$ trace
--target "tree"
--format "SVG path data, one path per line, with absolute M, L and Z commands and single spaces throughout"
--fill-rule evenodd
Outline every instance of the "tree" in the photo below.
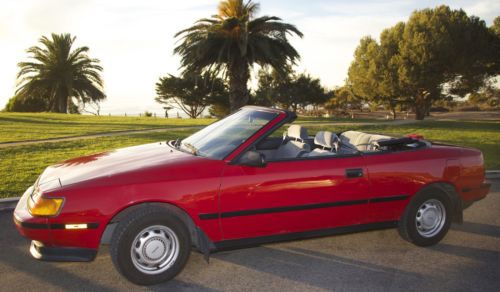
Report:
M 228 96 L 221 96 L 221 98 L 217 98 L 213 100 L 209 109 L 209 114 L 217 118 L 222 118 L 230 114 L 229 105 L 229 101 L 227 97 Z
M 484 87 L 490 78 L 499 74 L 499 65 L 498 35 L 494 33 L 494 28 L 487 28 L 485 22 L 474 16 L 469 17 L 463 10 L 452 10 L 446 6 L 440 6 L 434 9 L 426 9 L 413 12 L 409 20 L 386 30 L 381 34 L 380 45 L 370 37 L 362 39 L 355 53 L 355 59 L 349 70 L 349 81 L 355 93 L 372 101 L 381 101 L 395 114 L 396 106 L 412 105 L 417 119 L 424 119 L 434 101 L 442 99 L 450 99 L 450 95 L 457 94 L 464 95 Z
M 290 73 L 284 74 L 284 76 L 275 76 L 278 74 L 275 70 L 270 71 L 266 68 L 261 68 L 258 72 L 258 86 L 253 97 L 250 101 L 250 103 L 255 105 L 271 107 L 277 103 L 276 96 L 276 89 L 278 85 L 279 80 L 288 79 Z
M 452 92 L 464 94 L 478 89 L 489 76 L 498 74 L 498 60 L 494 60 L 493 46 L 496 38 L 482 20 L 474 16 L 469 17 L 463 10 L 452 10 L 446 6 L 440 6 L 434 9 L 426 9 L 414 12 L 405 26 L 399 48 L 399 79 L 404 95 L 414 106 L 416 118 L 420 120 L 428 113 L 433 101 L 443 98 L 443 89 L 446 84 L 459 84 Z
M 328 107 L 340 106 L 345 108 L 352 96 L 357 96 L 373 104 L 374 103 L 378 104 L 382 103 L 380 92 L 380 85 L 383 74 L 378 66 L 380 63 L 381 51 L 380 47 L 374 39 L 370 37 L 365 37 L 360 40 L 360 43 L 356 49 L 354 55 L 354 60 L 351 64 L 348 70 L 348 78 L 344 87 L 337 90 L 335 96 L 338 100 L 330 100 Z
M 295 112 L 300 108 L 304 108 L 309 105 L 317 105 L 322 104 L 328 100 L 329 95 L 324 87 L 320 84 L 320 80 L 312 77 L 308 74 L 303 73 L 297 74 L 293 72 L 291 68 L 285 68 L 288 73 L 284 76 L 275 71 L 263 70 L 259 71 L 259 86 L 256 92 L 254 100 L 256 104 L 268 106 L 278 103 L 284 108 L 290 109 Z
M 404 102 L 402 96 L 403 90 L 400 84 L 399 75 L 399 62 L 400 60 L 398 54 L 399 44 L 405 27 L 404 23 L 400 22 L 392 28 L 384 30 L 381 34 L 380 39 L 380 50 L 376 59 L 379 77 L 380 82 L 377 87 L 377 103 L 382 104 L 391 111 L 392 117 L 395 121 L 396 117 L 396 109 L 399 107 L 404 107 Z
M 322 104 L 327 101 L 329 97 L 325 88 L 320 83 L 320 79 L 311 77 L 309 74 L 301 73 L 288 82 L 280 83 L 277 96 L 278 102 L 282 104 L 287 108 L 291 108 L 293 112 L 297 112 L 298 108 L 304 108 L 309 105 L 315 105 Z
M 38 112 L 49 111 L 49 105 L 46 99 L 27 97 L 29 98 L 20 98 L 19 96 L 15 96 L 10 99 L 5 107 L 4 111 L 11 112 Z
M 491 25 L 491 29 L 496 35 L 500 35 L 500 16 L 497 16 L 494 20 L 492 26 Z
M 490 86 L 479 92 L 475 92 L 469 95 L 468 100 L 469 103 L 473 105 L 484 106 L 493 107 L 491 108 L 499 107 L 500 105 L 500 89 L 494 86 Z
M 294 34 L 302 38 L 302 33 L 293 25 L 282 22 L 280 18 L 273 16 L 254 17 L 259 8 L 258 4 L 251 1 L 243 2 L 243 0 L 226 0 L 219 3 L 218 14 L 211 17 L 198 20 L 193 26 L 179 32 L 174 36 L 181 37 L 182 42 L 174 49 L 174 53 L 181 55 L 181 66 L 185 72 L 201 72 L 205 70 L 212 70 L 225 73 L 229 80 L 229 95 L 230 111 L 233 112 L 248 102 L 249 98 L 249 93 L 247 85 L 250 75 L 250 69 L 255 63 L 263 66 L 268 65 L 280 73 L 287 64 L 293 64 L 300 58 L 299 54 L 289 42 L 288 36 Z
M 157 97 L 154 99 L 158 102 L 167 105 L 171 105 L 181 110 L 191 118 L 196 118 L 201 115 L 207 106 L 221 99 L 227 99 L 227 91 L 223 79 L 216 78 L 207 72 L 202 75 L 190 74 L 186 74 L 180 77 L 169 75 L 160 79 L 156 86 Z
M 394 27 L 383 31 L 380 37 L 381 41 L 380 45 L 371 37 L 362 38 L 354 54 L 355 58 L 348 71 L 348 79 L 346 85 L 352 92 L 352 94 L 374 105 L 383 105 L 391 111 L 393 119 L 396 119 L 396 109 L 401 100 L 400 96 L 401 90 L 399 86 L 398 71 L 398 46 L 404 27 L 404 23 L 399 23 Z
M 101 109 L 101 105 L 99 101 L 91 101 L 86 103 L 82 102 L 78 105 L 78 110 L 79 112 L 83 112 L 97 116 L 100 116 Z
M 363 99 L 360 97 L 354 94 L 352 88 L 348 85 L 336 88 L 330 95 L 331 98 L 325 103 L 325 108 L 330 112 L 344 112 L 356 110 L 362 110 L 363 104 Z
M 82 103 L 95 102 L 101 101 L 106 97 L 103 91 L 103 82 L 100 75 L 102 68 L 99 64 L 99 60 L 90 58 L 87 54 L 89 47 L 79 47 L 72 50 L 72 46 L 76 39 L 69 34 L 52 34 L 50 39 L 44 36 L 40 40 L 41 46 L 36 46 L 32 47 L 27 50 L 32 61 L 18 63 L 20 70 L 18 74 L 19 84 L 16 94 L 20 99 L 41 98 L 47 101 L 50 111 L 64 113 L 68 113 L 73 104 L 73 98 Z
M 50 105 L 48 100 L 40 97 L 38 95 L 32 96 L 26 96 L 22 97 L 17 95 L 10 99 L 4 109 L 4 111 L 9 112 L 50 112 Z M 72 114 L 80 114 L 83 109 L 80 104 L 78 105 L 72 101 L 69 105 L 68 112 Z

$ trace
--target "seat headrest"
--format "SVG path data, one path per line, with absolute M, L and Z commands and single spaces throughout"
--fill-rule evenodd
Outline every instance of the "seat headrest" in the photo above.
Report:
M 337 135 L 331 132 L 327 131 L 321 131 L 316 134 L 314 141 L 315 144 L 324 147 L 332 149 L 335 148 L 335 144 L 338 143 L 339 139 Z
M 290 138 L 301 139 L 299 140 L 305 141 L 308 137 L 307 129 L 299 125 L 292 125 L 288 128 L 287 132 L 287 136 Z

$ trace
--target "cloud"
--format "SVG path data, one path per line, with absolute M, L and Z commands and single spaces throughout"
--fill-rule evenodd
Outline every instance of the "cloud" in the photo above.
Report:
M 468 5 L 464 5 L 463 8 L 469 15 L 473 15 L 481 17 L 482 19 L 486 20 L 487 24 L 490 25 L 492 24 L 495 17 L 500 16 L 500 1 L 481 1 L 476 3 L 469 3 Z
M 332 87 L 343 84 L 349 66 L 352 60 L 354 50 L 363 36 L 370 35 L 376 38 L 384 28 L 391 26 L 397 22 L 403 20 L 403 18 L 390 16 L 383 17 L 361 16 L 352 17 L 339 15 L 337 16 L 313 17 L 306 17 L 296 22 L 297 26 L 301 29 L 305 36 L 303 40 L 294 39 L 293 43 L 302 56 L 302 60 L 300 69 L 306 70 L 313 75 L 321 78 L 323 84 Z

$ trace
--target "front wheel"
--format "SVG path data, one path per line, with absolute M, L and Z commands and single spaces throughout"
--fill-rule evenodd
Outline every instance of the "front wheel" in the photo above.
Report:
M 133 212 L 120 222 L 113 235 L 111 248 L 110 251 L 113 262 L 118 271 L 134 284 L 147 285 L 157 284 L 172 279 L 182 270 L 186 263 L 190 253 L 190 240 L 188 231 L 182 222 L 174 215 L 162 208 L 152 207 L 147 207 Z
M 402 238 L 419 246 L 428 246 L 436 244 L 445 236 L 449 229 L 451 224 L 451 211 L 452 211 L 450 198 L 446 194 L 439 190 L 435 189 L 429 189 L 418 194 L 411 200 L 399 222 L 399 232 Z

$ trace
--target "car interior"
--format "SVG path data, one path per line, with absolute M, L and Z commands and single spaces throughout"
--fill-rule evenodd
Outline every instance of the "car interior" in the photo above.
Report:
M 338 134 L 328 131 L 318 131 L 314 137 L 310 137 L 306 128 L 297 124 L 291 124 L 285 132 L 282 138 L 278 137 L 269 136 L 256 145 L 255 150 L 265 156 L 266 161 L 297 159 L 304 159 L 316 157 L 332 157 L 340 155 L 345 155 L 361 153 L 372 153 L 392 151 L 399 151 L 418 148 L 426 144 L 422 141 L 407 137 L 401 138 L 396 138 L 384 135 L 367 133 L 356 131 L 346 131 Z

